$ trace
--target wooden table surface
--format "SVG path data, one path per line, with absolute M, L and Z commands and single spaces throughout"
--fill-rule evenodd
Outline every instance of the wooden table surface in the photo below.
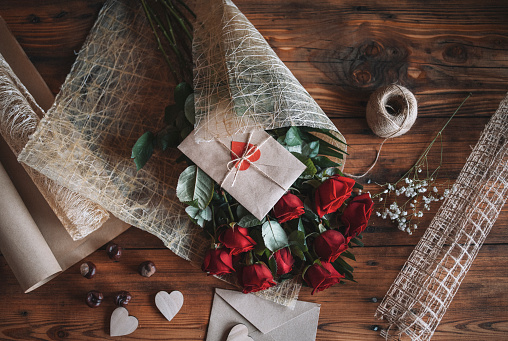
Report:
M 380 86 L 394 82 L 407 87 L 415 94 L 419 104 L 419 117 L 409 133 L 386 142 L 378 163 L 368 178 L 375 182 L 395 181 L 409 169 L 432 138 L 470 91 L 472 96 L 444 132 L 444 161 L 440 181 L 454 181 L 486 123 L 508 91 L 508 2 L 484 0 L 418 1 L 285 0 L 239 0 L 235 3 L 260 31 L 281 58 L 334 122 L 350 144 L 346 172 L 361 173 L 373 162 L 375 150 L 382 140 L 370 132 L 365 119 L 366 103 L 371 93 Z M 134 295 L 128 311 L 140 320 L 140 328 L 125 339 L 156 340 L 205 340 L 214 288 L 231 288 L 228 284 L 206 275 L 172 253 L 156 238 L 133 227 L 114 240 L 127 250 L 119 263 L 108 261 L 103 247 L 85 259 L 97 264 L 100 273 L 92 280 L 81 278 L 77 264 L 49 283 L 29 294 L 23 294 L 4 258 L 0 256 L 0 340 L 108 340 L 109 318 L 114 307 L 111 297 L 118 290 L 128 290 Z M 380 322 L 373 317 L 376 308 L 436 212 L 436 207 L 424 216 L 417 233 L 411 236 L 399 231 L 389 222 L 373 217 L 364 235 L 365 247 L 356 249 L 355 276 L 358 282 L 339 285 L 312 296 L 308 288 L 302 288 L 300 299 L 322 304 L 316 340 L 380 340 L 379 331 Z M 4 0 L 0 2 L 0 13 L 53 92 L 57 93 L 104 1 Z M 434 340 L 508 340 L 508 211 L 504 209 L 435 333 Z M 181 290 L 186 301 L 181 311 L 169 324 L 156 309 L 153 296 L 160 290 Z M 84 302 L 84 295 L 91 289 L 102 290 L 107 301 L 97 309 L 89 309 Z M 156 264 L 158 271 L 151 279 L 143 278 L 136 273 L 137 264 L 148 259 Z M 440 153 L 431 153 L 430 162 L 437 165 Z M 368 185 L 367 190 L 376 191 L 376 185 Z

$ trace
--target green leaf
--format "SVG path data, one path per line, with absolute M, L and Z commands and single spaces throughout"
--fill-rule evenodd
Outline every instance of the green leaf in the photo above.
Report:
M 247 216 L 242 217 L 238 223 L 239 226 L 246 228 L 262 225 L 265 219 L 264 219 L 261 221 L 251 214 L 245 215 Z
M 183 140 L 192 132 L 193 128 L 193 126 L 189 125 L 185 127 L 181 130 L 181 131 L 180 135 L 182 140 Z
M 193 125 L 195 124 L 195 109 L 194 98 L 194 94 L 192 93 L 186 98 L 184 106 L 184 110 L 185 116 L 189 122 Z
M 321 147 L 324 147 L 329 148 L 336 151 L 341 154 L 344 154 L 349 155 L 347 152 L 333 144 L 330 143 L 324 140 L 320 139 L 319 139 L 321 142 Z
M 193 165 L 186 168 L 180 175 L 178 180 L 176 192 L 177 196 L 181 202 L 191 202 L 197 199 L 198 207 L 204 210 L 212 199 L 214 183 L 210 177 L 195 165 Z
M 264 242 L 266 246 L 270 251 L 274 252 L 284 247 L 288 246 L 288 238 L 286 234 L 281 225 L 277 222 L 268 220 L 262 226 L 262 234 Z
M 289 146 L 294 146 L 301 145 L 302 143 L 302 139 L 301 139 L 299 131 L 297 127 L 291 126 L 288 130 L 286 134 L 285 140 L 285 144 Z
M 205 221 L 211 221 L 212 217 L 212 212 L 210 207 L 208 206 L 203 210 L 200 209 L 192 206 L 189 206 L 185 208 L 186 213 L 194 220 L 196 224 L 202 227 L 204 227 Z
M 178 109 L 177 105 L 173 104 L 166 107 L 165 110 L 164 120 L 166 124 L 171 125 L 175 125 L 176 121 L 176 119 L 180 110 Z
M 322 183 L 318 180 L 314 179 L 309 179 L 311 180 L 307 180 L 302 183 L 310 186 L 314 189 L 318 188 L 321 184 Z
M 303 250 L 297 245 L 290 245 L 290 249 L 292 254 L 302 260 L 305 260 L 305 255 Z
M 329 159 L 328 157 L 324 156 L 315 156 L 317 157 L 313 157 L 312 159 L 315 165 L 323 169 L 326 168 L 332 167 L 336 167 L 340 166 L 340 164 Z
M 289 243 L 290 245 L 294 245 L 305 246 L 305 233 L 301 231 L 297 230 L 293 231 L 292 231 L 288 238 L 289 239 Z
M 157 134 L 157 142 L 159 146 L 162 150 L 166 150 L 169 147 L 176 148 L 179 144 L 181 140 L 180 135 L 180 131 L 175 127 L 171 126 L 167 126 L 161 131 Z
M 348 271 L 344 271 L 344 274 L 343 275 L 345 276 L 344 280 L 353 281 L 351 282 L 359 283 L 355 280 L 354 279 L 352 273 Z
M 317 170 L 314 164 L 310 158 L 306 157 L 301 154 L 297 153 L 292 153 L 295 157 L 299 159 L 303 164 L 307 166 L 306 170 L 300 175 L 304 178 L 312 178 L 317 172 Z
M 175 87 L 174 93 L 174 97 L 176 105 L 183 110 L 185 102 L 187 98 L 193 91 L 192 87 L 187 83 L 186 82 L 182 82 Z
M 344 141 L 339 138 L 334 134 L 327 129 L 316 128 L 308 127 L 302 127 L 301 129 L 306 132 L 317 132 L 322 133 L 330 137 L 336 141 L 343 144 L 347 146 L 348 144 Z
M 339 175 L 343 176 L 343 174 L 338 167 L 330 167 L 325 169 L 316 176 L 323 178 L 326 177 L 330 177 L 338 174 Z
M 354 270 L 355 269 L 344 260 L 340 257 L 336 259 L 335 263 L 343 268 L 348 271 L 353 272 Z
M 136 165 L 138 171 L 144 166 L 153 154 L 154 146 L 155 135 L 151 132 L 147 131 L 137 140 L 132 149 L 131 159 L 132 157 Z
M 302 147 L 302 151 L 301 153 L 305 156 L 312 158 L 316 157 L 318 155 L 320 146 L 319 141 L 313 141 L 309 143 L 304 143 Z
M 246 208 L 241 205 L 238 205 L 236 211 L 237 218 L 241 220 L 244 216 L 250 215 L 250 213 Z
M 284 148 L 288 151 L 292 153 L 302 153 L 302 145 L 291 146 L 285 145 L 284 144 Z
M 333 157 L 340 159 L 343 159 L 343 157 L 342 153 L 340 153 L 326 146 L 322 146 L 320 149 L 320 154 Z
M 353 188 L 357 188 L 363 190 L 363 185 L 362 185 L 357 182 L 355 182 L 355 186 L 354 184 Z
M 344 257 L 348 258 L 354 261 L 356 261 L 356 259 L 354 255 L 354 253 L 353 255 L 350 251 L 346 251 L 342 253 L 341 256 Z
M 365 246 L 364 245 L 364 243 L 357 238 L 353 238 L 352 237 L 351 242 L 361 247 Z

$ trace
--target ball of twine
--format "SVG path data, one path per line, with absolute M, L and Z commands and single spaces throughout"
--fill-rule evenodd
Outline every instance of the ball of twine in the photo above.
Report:
M 384 138 L 391 138 L 402 135 L 409 131 L 416 119 L 417 115 L 417 102 L 415 96 L 406 88 L 399 85 L 393 84 L 379 88 L 370 96 L 366 111 L 366 116 L 367 122 L 372 131 L 378 136 Z

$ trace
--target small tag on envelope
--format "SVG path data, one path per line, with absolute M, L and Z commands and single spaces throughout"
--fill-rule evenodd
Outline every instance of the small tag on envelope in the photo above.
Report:
M 177 147 L 181 151 L 231 195 L 243 206 L 258 219 L 262 219 L 285 193 L 307 167 L 290 153 L 266 132 L 261 130 L 256 132 L 238 134 L 228 137 L 206 142 L 197 143 L 193 132 Z

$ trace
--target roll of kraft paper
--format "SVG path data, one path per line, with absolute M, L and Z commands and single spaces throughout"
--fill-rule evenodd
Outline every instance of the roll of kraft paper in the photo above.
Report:
M 0 200 L 0 249 L 25 293 L 31 291 L 47 282 L 63 271 L 45 240 L 4 168 L 0 162 L 0 187 L 1 191 Z

